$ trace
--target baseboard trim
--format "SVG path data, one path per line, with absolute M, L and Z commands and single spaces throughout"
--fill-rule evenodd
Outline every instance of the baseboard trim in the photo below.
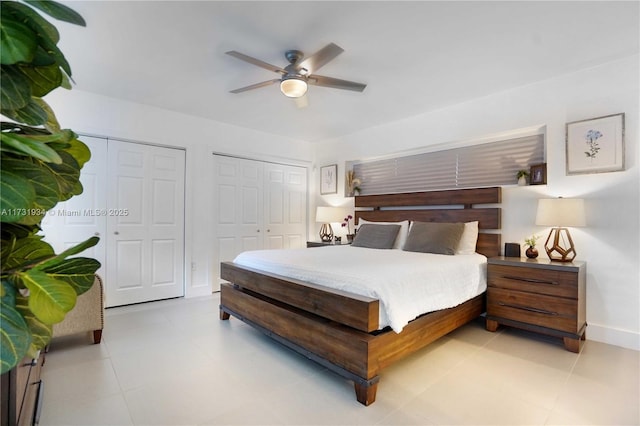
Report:
M 613 328 L 591 323 L 589 323 L 586 331 L 587 339 L 618 346 L 638 351 L 640 351 L 640 333 L 627 330 Z

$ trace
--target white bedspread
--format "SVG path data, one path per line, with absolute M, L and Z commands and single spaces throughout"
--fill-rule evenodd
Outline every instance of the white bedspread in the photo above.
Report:
M 398 334 L 408 322 L 425 313 L 456 306 L 486 291 L 486 257 L 478 254 L 452 256 L 410 252 L 399 250 L 378 250 L 345 245 L 310 249 L 264 250 L 244 252 L 237 256 L 234 263 L 272 273 L 358 294 L 380 299 L 380 327 L 390 326 Z

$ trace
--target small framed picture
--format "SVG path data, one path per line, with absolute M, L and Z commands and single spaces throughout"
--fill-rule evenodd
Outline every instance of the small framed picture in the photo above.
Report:
M 335 164 L 321 167 L 320 172 L 320 195 L 333 194 L 337 193 L 337 165 Z
M 620 171 L 624 169 L 624 136 L 625 130 L 624 113 L 572 122 L 566 124 L 566 175 Z
M 530 185 L 541 185 L 547 183 L 547 173 L 546 162 L 541 164 L 533 165 L 530 168 Z

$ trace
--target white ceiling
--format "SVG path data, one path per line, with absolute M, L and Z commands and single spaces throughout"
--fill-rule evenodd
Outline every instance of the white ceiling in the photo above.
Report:
M 57 22 L 62 38 L 60 46 L 72 66 L 75 88 L 301 140 L 320 141 L 469 100 L 634 54 L 639 51 L 639 2 L 627 2 L 530 2 L 444 1 L 406 2 L 388 1 L 323 2 L 111 1 L 65 2 L 87 19 L 86 29 Z M 283 51 L 296 48 L 310 55 L 332 41 L 346 50 L 317 73 L 368 84 L 363 93 L 309 86 L 309 107 L 300 109 L 274 85 L 239 94 L 230 94 L 229 90 L 277 77 L 279 75 L 223 54 L 233 49 L 281 67 L 287 64 Z

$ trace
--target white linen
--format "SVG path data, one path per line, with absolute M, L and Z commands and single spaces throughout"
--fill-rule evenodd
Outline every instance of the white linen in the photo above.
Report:
M 456 306 L 486 291 L 486 257 L 479 254 L 449 256 L 425 253 L 407 252 L 400 250 L 380 250 L 345 245 L 310 249 L 262 250 L 243 252 L 235 258 L 233 263 L 324 286 L 374 298 L 380 300 L 380 328 L 388 326 L 399 333 L 408 322 L 425 313 Z

